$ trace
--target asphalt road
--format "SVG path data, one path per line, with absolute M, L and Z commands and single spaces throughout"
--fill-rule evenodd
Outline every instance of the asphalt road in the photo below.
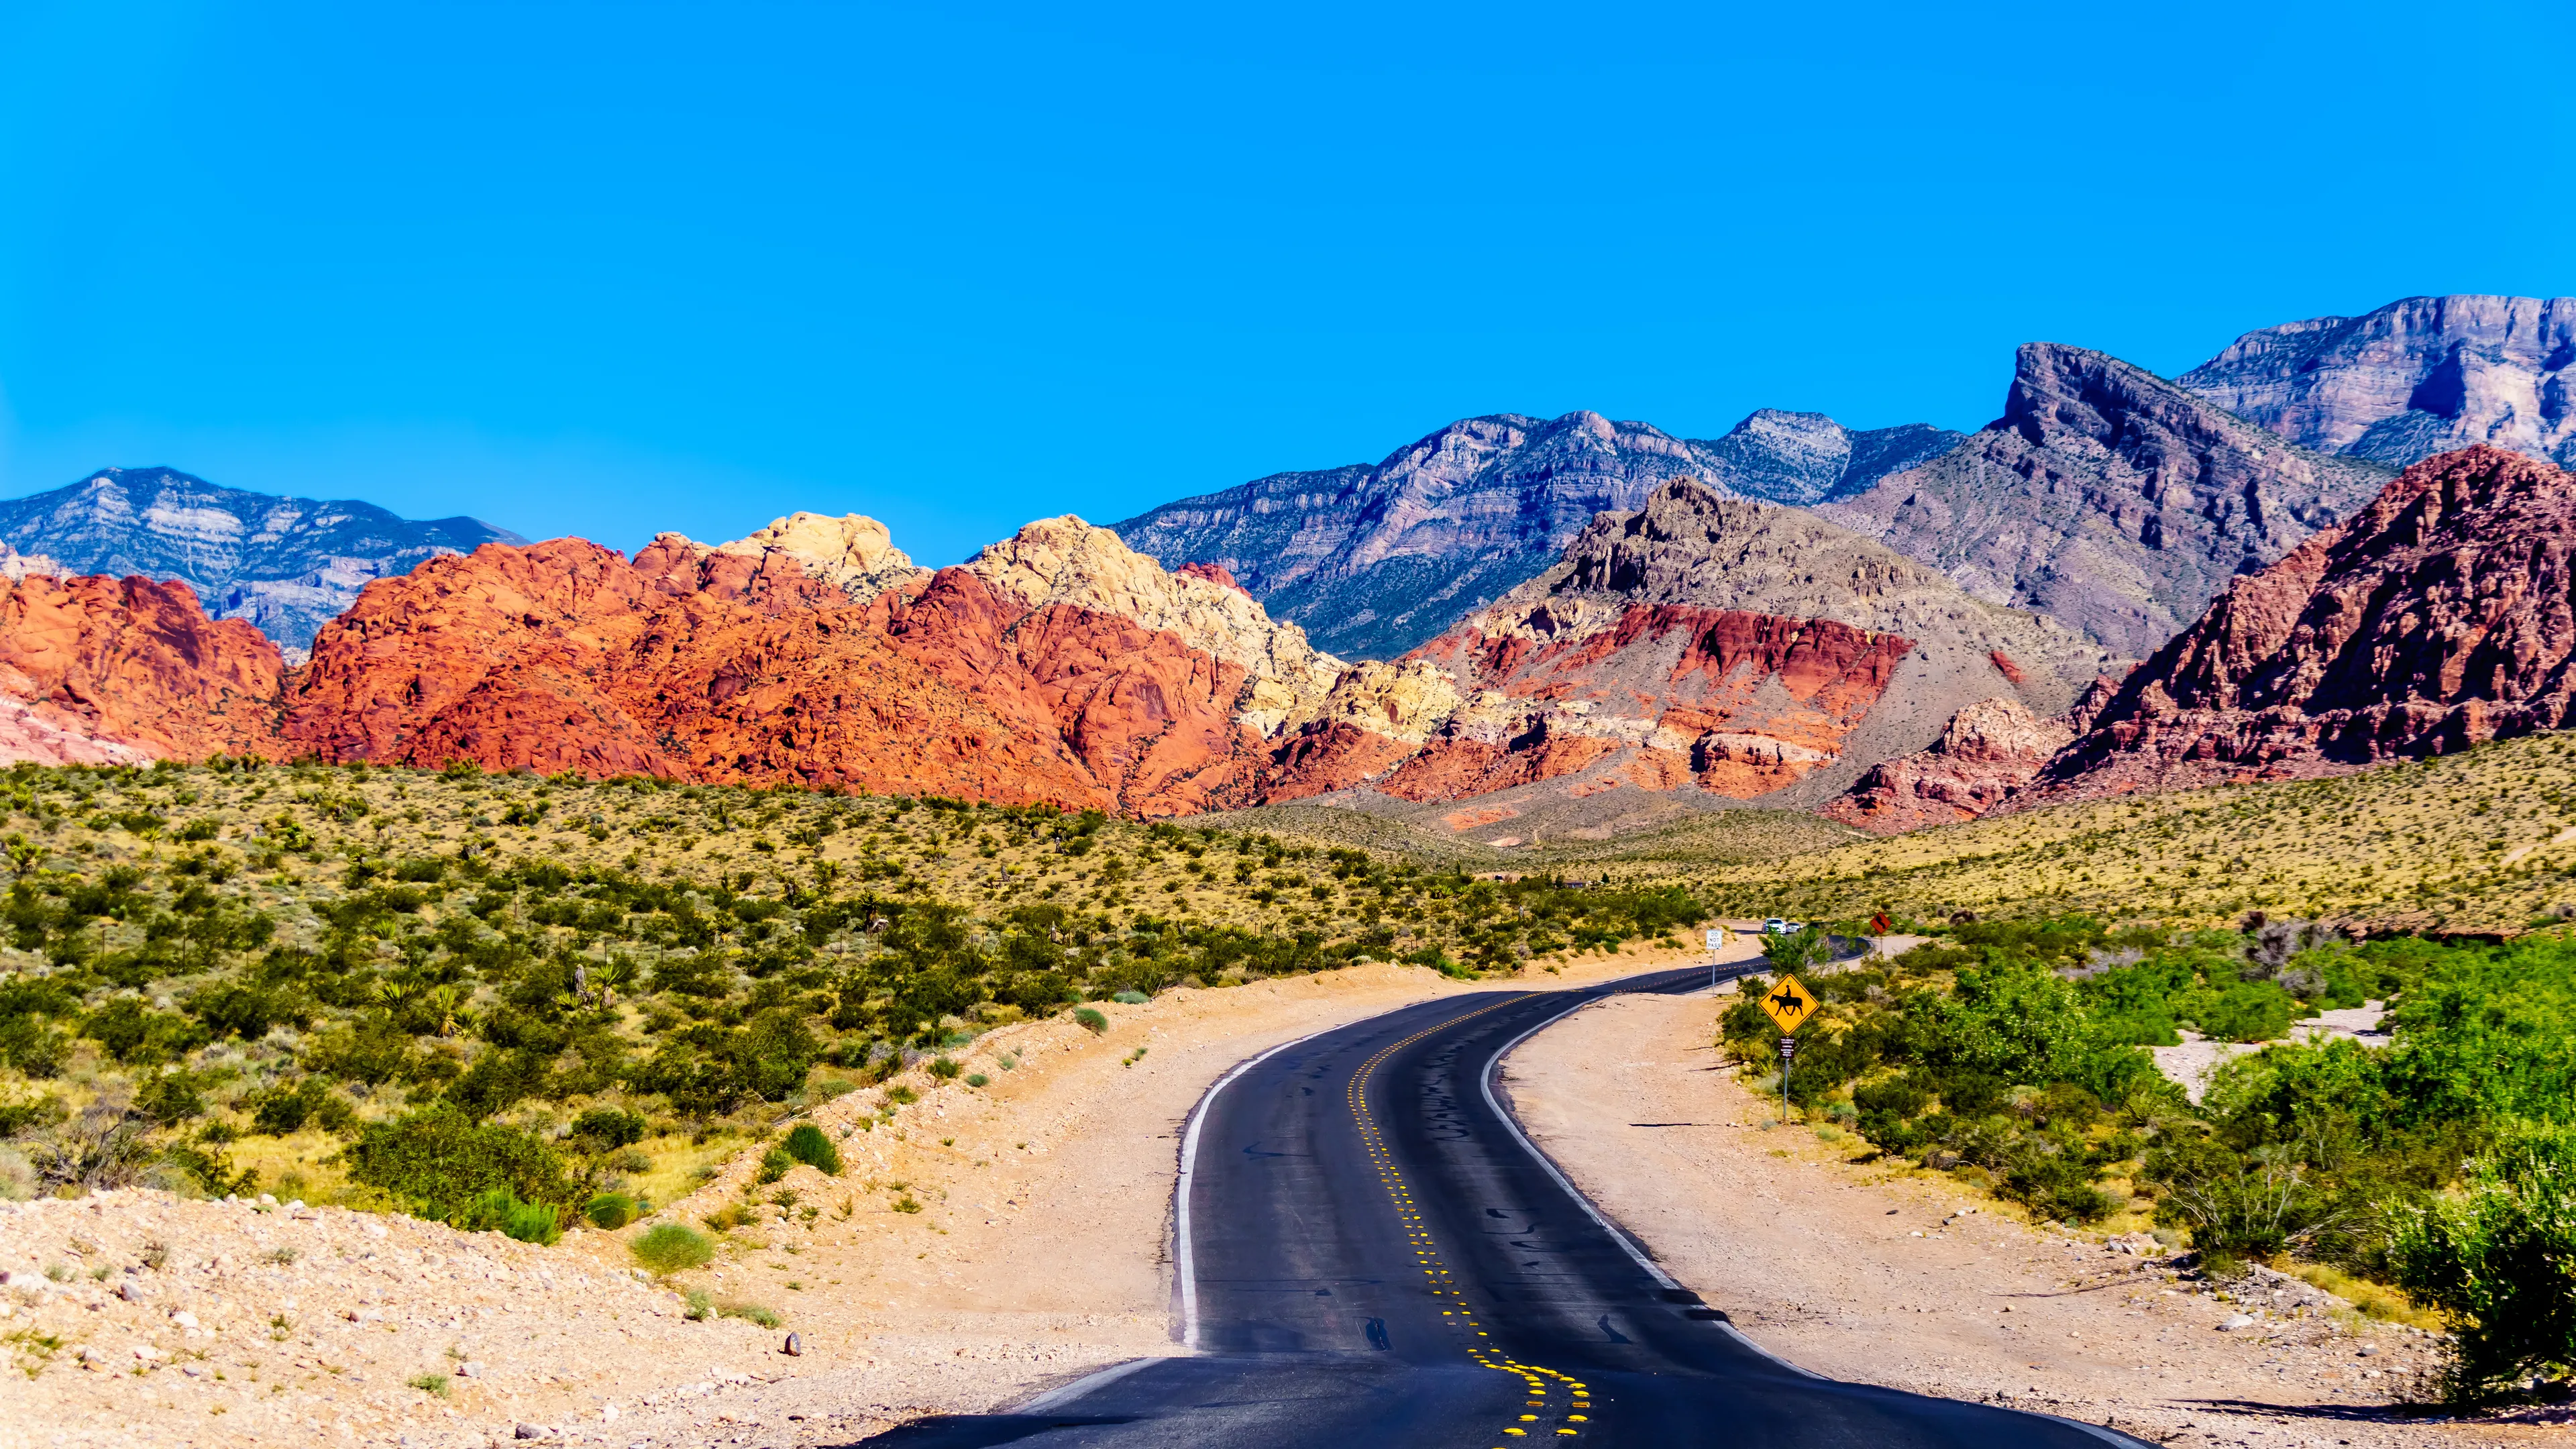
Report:
M 928 1419 L 867 1441 L 893 1449 L 1245 1446 L 1249 1449 L 1506 1449 L 1528 1445 L 2036 1446 L 2136 1445 L 2128 1436 L 2068 1421 L 1818 1378 L 1771 1358 L 1733 1328 L 1722 1307 L 1681 1289 L 1585 1204 L 1510 1124 L 1488 1082 L 1495 1063 L 1517 1040 L 1583 1002 L 1620 990 L 1688 991 L 1709 983 L 1706 967 L 1638 977 L 1592 990 L 1457 998 L 1407 1008 L 1293 1044 L 1240 1068 L 1202 1103 L 1185 1146 L 1176 1313 L 1197 1355 L 1124 1364 L 999 1414 Z

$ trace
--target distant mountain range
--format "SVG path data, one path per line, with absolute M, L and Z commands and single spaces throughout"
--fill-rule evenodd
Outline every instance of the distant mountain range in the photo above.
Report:
M 2251 334 L 2179 382 L 2061 343 L 2021 347 L 2001 418 L 1967 437 L 1919 427 L 1852 432 L 1819 415 L 1761 411 L 1721 439 L 1693 440 L 1590 413 L 1465 419 L 1374 465 L 1274 476 L 1102 530 L 1070 516 L 1035 521 L 956 569 L 918 568 L 872 520 L 799 514 L 720 546 L 665 533 L 633 558 L 572 539 L 530 546 L 470 518 L 412 524 L 365 504 L 264 498 L 165 470 L 109 471 L 0 511 L 0 758 L 129 760 L 245 749 L 268 755 L 841 786 L 1177 815 L 1302 797 L 1432 821 L 1505 845 L 1747 803 L 1807 810 L 1884 832 L 2106 791 L 2346 769 L 2569 723 L 2576 642 L 2565 556 L 2576 478 L 2540 456 L 2564 443 L 2567 303 L 2443 297 Z M 2518 441 L 2438 452 L 2391 481 L 2390 465 L 2466 432 Z M 182 588 L 60 573 L 185 579 Z
M 354 500 L 317 501 L 223 488 L 173 468 L 106 468 L 63 488 L 0 503 L 0 543 L 75 575 L 141 576 L 190 584 L 212 618 L 248 620 L 298 659 L 320 626 L 346 609 L 367 581 L 407 572 L 426 557 L 471 550 L 486 542 L 525 543 L 517 534 L 465 517 L 407 521 L 376 505 Z
M 1178 501 L 1110 527 L 1133 547 L 1173 569 L 1193 561 L 1222 565 L 1277 617 L 1302 625 L 1320 647 L 1343 654 L 1390 658 L 1426 641 L 1554 563 L 1565 544 L 1599 512 L 1636 510 L 1655 486 L 1672 477 L 1690 478 L 1721 495 L 1808 504 L 1857 493 L 1884 475 L 1955 448 L 1961 436 L 1925 424 L 1854 432 L 1819 414 L 1764 410 L 1715 441 L 1680 439 L 1647 425 L 1579 411 L 1551 420 L 1504 413 L 1455 421 L 1376 464 L 1276 474 L 1222 492 Z
M 2567 462 L 2576 451 L 2576 300 L 2454 296 L 2405 299 L 2356 318 L 2326 318 L 2257 330 L 2173 382 L 2098 352 L 2046 342 L 2020 348 L 2002 416 L 1972 436 L 1921 424 L 1854 432 L 1819 414 L 1758 410 L 1721 439 L 1690 439 L 1583 411 L 1548 421 L 1508 414 L 1458 421 L 1375 464 L 1278 475 L 1165 505 L 1111 527 L 1162 564 L 1221 563 L 1276 615 L 1302 623 L 1322 648 L 1383 659 L 1416 647 L 1544 569 L 1596 512 L 1635 510 L 1657 482 L 1684 476 L 1723 495 L 1807 507 L 1947 573 L 1969 593 L 1992 602 L 2054 613 L 2119 653 L 2140 658 L 2196 616 L 2231 577 L 2277 560 L 2308 535 L 2351 514 L 2402 466 L 2476 441 Z

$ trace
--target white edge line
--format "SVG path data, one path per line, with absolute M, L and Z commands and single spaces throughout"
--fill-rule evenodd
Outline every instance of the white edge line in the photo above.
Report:
M 1163 1361 L 1161 1357 L 1146 1357 L 1112 1365 L 1084 1376 L 1072 1382 L 1041 1394 L 1015 1407 L 1014 1413 L 1045 1413 L 1118 1379 Z
M 1626 992 L 1609 992 L 1550 1017 L 1525 1030 L 1490 1058 L 1479 1080 L 1486 1103 L 1522 1147 L 1604 1232 L 1663 1288 L 1680 1289 L 1683 1285 L 1643 1252 L 1629 1236 L 1609 1220 L 1525 1134 L 1510 1111 L 1504 1108 L 1494 1093 L 1493 1080 L 1507 1056 L 1532 1035 L 1576 1012 Z M 1728 1321 L 1720 1318 L 1715 1325 L 1738 1342 L 1776 1364 L 1808 1378 L 1829 1381 L 1826 1377 L 1786 1360 L 1751 1339 Z
M 1678 1290 L 1682 1285 L 1641 1250 L 1622 1230 L 1610 1222 L 1522 1130 L 1513 1114 L 1502 1105 L 1494 1093 L 1493 1080 L 1506 1057 L 1526 1039 L 1581 1010 L 1628 992 L 1607 992 L 1547 1018 L 1516 1036 L 1489 1060 L 1479 1080 L 1484 1099 L 1519 1144 L 1584 1211 L 1661 1286 Z M 2123 1449 L 2153 1449 L 2141 1441 L 2112 1429 L 2068 1417 L 2029 1410 L 2020 1411 L 2079 1430 Z M 1714 1325 L 1736 1342 L 1776 1364 L 1808 1378 L 1828 1382 L 1838 1382 L 1781 1357 L 1742 1332 L 1730 1321 L 1719 1319 Z
M 2081 1431 L 2123 1449 L 2155 1449 L 2143 1441 L 2110 1428 L 2085 1422 L 2074 1418 L 2032 1410 L 2017 1410 L 2032 1416 L 2050 1420 Z
M 1270 1057 L 1342 1027 L 1335 1026 L 1278 1044 L 1240 1063 L 1213 1084 L 1194 1107 L 1182 1141 L 1175 1195 L 1176 1276 L 1181 1308 L 1183 1346 L 1194 1352 L 1199 1348 L 1199 1317 L 1191 1229 L 1190 1200 L 1195 1171 L 1195 1159 L 1204 1122 L 1217 1096 L 1234 1081 Z

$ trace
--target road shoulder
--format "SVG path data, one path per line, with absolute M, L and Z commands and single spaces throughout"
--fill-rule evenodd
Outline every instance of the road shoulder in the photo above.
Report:
M 1711 997 L 1614 996 L 1531 1037 L 1507 1060 L 1499 1080 L 1530 1137 L 1680 1281 L 1726 1311 L 1758 1344 L 1801 1366 L 1836 1378 L 2062 1415 L 2173 1445 L 2498 1443 L 2551 1429 L 2393 1421 L 2380 1407 L 2425 1358 L 2422 1339 L 2345 1315 L 2221 1330 L 2236 1308 L 2189 1294 L 2144 1263 L 2083 1235 L 2032 1226 L 1948 1178 L 1889 1163 L 1859 1164 L 1857 1139 L 1826 1144 L 1810 1129 L 1763 1128 L 1774 1110 L 1736 1081 L 1714 1050 Z

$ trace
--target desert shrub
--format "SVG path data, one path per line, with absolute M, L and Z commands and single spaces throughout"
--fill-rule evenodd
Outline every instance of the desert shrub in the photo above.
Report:
M 152 1011 L 135 997 L 117 997 L 90 1014 L 83 1023 L 83 1034 L 99 1042 L 109 1055 L 122 1064 L 147 1064 L 167 1061 L 180 1057 L 210 1039 L 204 1029 L 180 1015 Z
M 691 1290 L 686 1294 L 684 1316 L 688 1321 L 697 1322 L 708 1321 L 714 1314 L 714 1305 L 711 1296 L 705 1290 Z
M 615 1230 L 625 1227 L 639 1216 L 638 1205 L 634 1199 L 622 1193 L 610 1192 L 595 1196 L 582 1206 L 582 1215 L 593 1225 L 604 1230 Z
M 313 1126 L 335 1133 L 344 1131 L 353 1123 L 354 1113 L 349 1103 L 331 1092 L 323 1078 L 308 1076 L 293 1084 L 281 1083 L 250 1099 L 255 1132 L 283 1136 Z
M 2419 1300 L 2444 1310 L 2455 1326 L 2446 1385 L 2454 1398 L 2473 1401 L 2528 1373 L 2565 1374 L 2576 1367 L 2576 1127 L 2516 1123 L 2493 1149 L 2470 1164 L 2464 1194 L 2400 1211 L 2391 1240 L 2400 1283 Z
M 907 1084 L 898 1083 L 888 1088 L 884 1094 L 887 1102 L 899 1105 L 908 1105 L 919 1101 L 919 1094 Z
M 777 1182 L 796 1165 L 796 1159 L 781 1147 L 772 1147 L 764 1153 L 755 1175 L 755 1181 L 762 1185 Z
M 664 1223 L 653 1226 L 630 1244 L 630 1254 L 639 1265 L 656 1276 L 665 1277 L 687 1270 L 704 1266 L 713 1260 L 715 1246 L 703 1234 L 678 1223 Z
M 1146 1004 L 1151 998 L 1142 991 L 1130 989 L 1114 992 L 1109 998 L 1113 1001 L 1121 1004 L 1138 1005 Z
M 967 1086 L 975 1088 L 981 1088 L 989 1085 L 989 1079 L 984 1073 L 972 1073 L 963 1078 Z
M 953 1080 L 962 1074 L 962 1066 L 944 1055 L 935 1059 L 929 1066 L 928 1070 L 933 1077 L 943 1081 Z
M 2273 1150 L 2244 1155 L 2212 1139 L 2184 1132 L 2171 1134 L 2146 1156 L 2140 1177 L 2160 1189 L 2155 1218 L 2160 1225 L 2189 1229 L 2194 1247 L 2217 1260 L 2266 1259 L 2304 1245 L 2335 1222 L 2333 1206 L 2317 1188 L 2305 1167 Z
M 567 1136 L 584 1149 L 595 1154 L 604 1154 L 639 1143 L 647 1133 L 648 1123 L 641 1115 L 612 1108 L 587 1110 L 576 1118 Z
M 754 1303 L 739 1301 L 726 1301 L 718 1306 L 717 1311 L 723 1317 L 739 1318 L 752 1322 L 765 1329 L 777 1329 L 784 1321 L 778 1314 L 764 1306 Z
M 837 1176 L 842 1170 L 842 1162 L 835 1143 L 813 1122 L 801 1122 L 789 1132 L 783 1142 L 782 1150 L 791 1157 L 829 1175 Z
M 496 1188 L 480 1194 L 449 1216 L 449 1224 L 463 1232 L 498 1231 L 516 1240 L 542 1245 L 553 1245 L 561 1236 L 559 1209 L 554 1203 L 527 1203 L 506 1188 Z
M 394 1121 L 367 1124 L 344 1154 L 351 1180 L 381 1191 L 425 1217 L 446 1218 L 489 1191 L 504 1188 L 525 1202 L 557 1204 L 573 1202 L 575 1192 L 555 1151 L 530 1134 L 496 1124 L 480 1123 L 443 1101 Z
M 1096 1035 L 1105 1033 L 1109 1025 L 1106 1016 L 1093 1008 L 1083 1006 L 1073 1013 L 1074 1018 L 1082 1027 Z
M 2180 1014 L 2194 1021 L 2205 1035 L 2227 1041 L 2252 1042 L 2271 1040 L 2285 1035 L 2296 1013 L 2298 1002 L 2273 980 L 2235 981 L 2221 987 L 2186 993 L 2175 1004 Z

